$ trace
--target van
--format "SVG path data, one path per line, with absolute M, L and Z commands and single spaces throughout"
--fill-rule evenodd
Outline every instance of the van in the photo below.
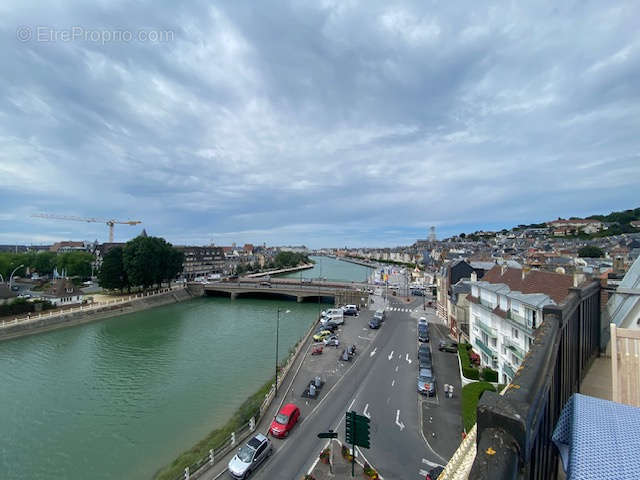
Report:
M 377 321 L 383 322 L 385 319 L 385 311 L 381 309 L 375 311 L 373 318 L 379 320 Z
M 340 325 L 344 324 L 344 316 L 341 314 L 328 314 L 330 315 L 326 315 L 322 316 L 321 321 L 322 323 L 331 322 L 336 323 L 334 324 Z

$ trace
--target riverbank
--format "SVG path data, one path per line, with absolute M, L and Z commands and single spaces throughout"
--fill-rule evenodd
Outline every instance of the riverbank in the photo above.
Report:
M 0 325 L 0 341 L 36 334 L 83 324 L 117 316 L 192 299 L 194 295 L 186 288 L 182 286 L 176 286 L 170 289 L 166 288 L 157 293 L 132 295 L 122 297 L 108 301 L 86 305 L 82 305 L 69 309 L 54 311 L 49 311 L 26 318 L 4 321 Z
M 314 264 L 310 263 L 311 264 L 298 265 L 300 266 L 286 268 L 282 269 L 268 271 L 266 272 L 262 272 L 246 275 L 243 277 L 248 278 L 256 278 L 270 275 L 274 275 L 288 273 L 293 272 L 310 269 L 314 267 Z
M 164 467 L 153 476 L 155 480 L 175 480 L 184 475 L 185 471 L 189 472 L 189 478 L 199 478 L 237 446 L 247 439 L 252 433 L 256 431 L 261 420 L 265 418 L 272 418 L 277 413 L 274 408 L 278 409 L 283 405 L 272 405 L 275 398 L 275 375 L 261 386 L 258 391 L 245 400 L 228 421 L 222 426 L 214 430 L 190 449 L 182 453 L 170 464 Z M 296 377 L 304 357 L 300 355 L 315 330 L 317 320 L 312 323 L 307 331 L 289 351 L 289 355 L 279 365 L 278 389 L 282 389 L 287 382 L 290 386 Z M 231 442 L 232 434 L 236 442 Z M 288 374 L 293 370 L 293 375 Z
M 343 261 L 363 266 L 375 269 L 377 266 L 376 264 L 369 262 L 346 257 L 337 257 L 337 259 Z

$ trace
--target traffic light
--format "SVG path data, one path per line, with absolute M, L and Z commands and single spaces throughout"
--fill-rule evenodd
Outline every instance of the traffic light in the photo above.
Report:
M 364 448 L 370 448 L 370 421 L 368 417 L 361 415 L 357 415 L 355 412 L 351 411 L 346 413 L 345 432 L 345 437 L 346 443 L 363 447 Z
M 357 445 L 364 448 L 370 448 L 370 419 L 365 416 L 356 415 L 355 424 Z
M 354 436 L 355 430 L 355 412 L 351 411 L 346 413 L 345 430 L 345 438 L 346 442 L 353 445 L 355 440 L 355 434 Z

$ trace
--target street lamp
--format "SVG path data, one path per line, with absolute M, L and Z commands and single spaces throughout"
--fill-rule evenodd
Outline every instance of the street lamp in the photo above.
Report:
M 281 308 L 279 306 L 277 309 L 276 339 L 275 352 L 275 396 L 277 396 L 278 388 L 278 356 L 279 334 L 279 320 Z M 290 313 L 290 310 L 285 310 L 284 312 L 285 314 Z
M 13 270 L 10 276 L 9 281 L 9 287 L 13 286 L 12 285 L 12 279 L 15 272 L 19 269 L 25 266 L 23 265 L 25 264 L 21 264 Z

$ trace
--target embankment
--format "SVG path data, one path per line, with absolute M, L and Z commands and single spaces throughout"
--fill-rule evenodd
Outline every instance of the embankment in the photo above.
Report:
M 303 270 L 314 268 L 314 264 L 310 263 L 311 264 L 298 265 L 300 266 L 286 268 L 264 272 L 262 272 L 246 275 L 245 278 L 256 278 L 265 276 L 282 274 L 287 273 Z
M 82 324 L 156 307 L 188 300 L 198 296 L 199 292 L 192 293 L 187 288 L 176 288 L 164 292 L 146 296 L 132 297 L 128 300 L 100 305 L 89 305 L 77 310 L 75 309 L 62 312 L 52 312 L 14 322 L 4 322 L 0 329 L 0 341 Z

